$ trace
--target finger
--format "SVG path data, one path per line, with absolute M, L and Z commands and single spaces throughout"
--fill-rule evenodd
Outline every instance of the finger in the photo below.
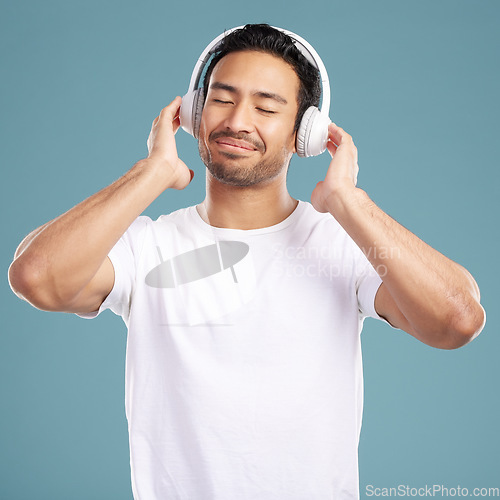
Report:
M 334 156 L 337 150 L 338 146 L 334 143 L 332 141 L 328 141 L 327 143 L 327 147 L 328 151 L 332 157 Z
M 158 116 L 153 120 L 151 130 L 152 132 L 156 126 L 158 122 L 160 117 Z
M 162 121 L 163 119 L 173 121 L 178 114 L 182 100 L 180 96 L 177 96 L 172 102 L 161 110 L 159 117 Z
M 175 133 L 178 128 L 178 124 L 175 122 L 179 120 L 178 116 L 181 103 L 181 99 L 178 95 L 174 100 L 161 110 L 159 115 L 153 123 L 152 131 L 154 142 L 155 142 L 161 145 L 168 144 L 172 146 L 173 135 L 172 131 Z
M 337 145 L 340 146 L 341 142 L 345 143 L 352 142 L 352 137 L 343 129 L 332 122 L 329 125 L 328 131 L 329 133 L 329 139 Z
M 180 107 L 180 103 L 175 102 L 181 99 L 178 95 L 172 102 L 161 110 L 159 115 L 155 118 L 152 124 L 153 129 L 158 123 L 160 119 L 164 119 L 167 116 L 173 114 L 172 119 L 178 118 Z
M 180 118 L 178 116 L 174 119 L 173 124 L 173 128 L 174 134 L 176 133 L 180 126 Z

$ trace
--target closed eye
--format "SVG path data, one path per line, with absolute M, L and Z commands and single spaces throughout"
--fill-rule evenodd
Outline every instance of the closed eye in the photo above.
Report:
M 275 114 L 276 112 L 274 111 L 262 108 L 257 108 L 257 110 L 267 114 Z
M 233 102 L 229 101 L 225 101 L 220 99 L 213 99 L 213 103 L 214 102 L 222 104 L 230 104 Z

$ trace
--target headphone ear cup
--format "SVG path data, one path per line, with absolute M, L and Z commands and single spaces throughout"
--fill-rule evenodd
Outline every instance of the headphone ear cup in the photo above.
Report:
M 313 112 L 318 108 L 313 107 L 309 107 L 303 115 L 299 128 L 297 132 L 296 143 L 296 147 L 297 153 L 299 157 L 304 157 L 308 156 L 306 153 L 306 146 L 310 132 L 310 123 Z
M 203 88 L 199 88 L 196 92 L 196 97 L 193 103 L 193 134 L 196 139 L 198 139 L 199 135 L 201 119 L 204 105 L 204 92 Z
M 202 112 L 204 103 L 204 97 L 203 88 L 196 89 L 198 90 L 188 92 L 182 99 L 182 102 L 179 115 L 181 127 L 188 133 L 196 138 L 198 138 Z
M 302 119 L 297 133 L 296 144 L 297 154 L 301 157 L 306 157 L 319 155 L 325 151 L 328 138 L 328 126 L 330 122 L 329 118 L 321 113 L 317 107 L 311 106 L 305 112 Z

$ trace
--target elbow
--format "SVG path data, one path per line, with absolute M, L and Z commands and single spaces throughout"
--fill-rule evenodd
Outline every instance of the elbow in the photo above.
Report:
M 13 292 L 20 298 L 26 301 L 30 295 L 32 290 L 37 288 L 34 285 L 34 274 L 29 272 L 26 266 L 19 262 L 19 259 L 15 259 L 11 264 L 8 270 L 8 278 L 9 284 Z
M 451 350 L 459 348 L 469 343 L 478 336 L 484 327 L 486 319 L 485 311 L 478 301 L 472 298 L 467 303 L 460 306 L 455 303 L 453 307 L 445 308 L 441 308 L 439 314 L 432 317 L 427 317 L 426 321 L 417 325 L 411 325 L 409 332 L 419 340 L 432 347 L 447 350 Z
M 479 302 L 471 299 L 471 303 L 457 310 L 452 314 L 443 329 L 442 341 L 439 347 L 445 349 L 456 349 L 469 343 L 477 337 L 483 329 L 486 321 L 485 311 Z
M 473 303 L 468 307 L 466 311 L 462 311 L 462 315 L 457 315 L 458 320 L 455 325 L 455 334 L 460 341 L 458 347 L 467 344 L 476 338 L 480 334 L 484 327 L 486 322 L 486 316 L 485 311 L 479 302 L 473 300 Z
M 49 311 L 58 311 L 63 310 L 63 302 L 62 298 L 51 292 L 51 288 L 48 284 L 48 278 L 44 275 L 43 266 L 31 262 L 27 262 L 18 256 L 11 264 L 8 271 L 8 278 L 11 289 L 18 297 L 39 309 Z
M 29 265 L 18 258 L 11 263 L 8 272 L 8 278 L 11 289 L 18 297 L 36 307 L 41 308 L 40 306 L 43 298 L 41 291 L 43 288 L 40 283 L 40 273 L 36 266 Z

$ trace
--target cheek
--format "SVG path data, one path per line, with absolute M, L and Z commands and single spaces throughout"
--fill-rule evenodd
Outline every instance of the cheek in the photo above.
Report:
M 199 133 L 199 138 L 203 138 L 206 133 L 207 128 L 206 117 L 206 113 L 203 112 L 202 115 L 200 122 Z
M 284 145 L 288 149 L 295 152 L 295 141 L 296 133 L 293 129 L 290 129 L 290 122 L 289 121 L 285 122 L 281 122 L 273 126 L 272 130 L 269 130 L 266 136 L 270 139 L 271 137 L 275 138 L 276 144 L 280 144 L 280 149 Z
M 203 117 L 202 118 L 200 124 L 199 131 L 198 140 L 204 144 L 208 148 L 208 141 L 210 133 L 214 131 L 214 127 L 212 123 L 208 120 Z
M 220 114 L 213 113 L 208 109 L 204 108 L 201 119 L 200 123 L 199 134 L 199 139 L 203 139 L 207 144 L 209 136 L 212 132 L 219 130 L 223 126 Z

